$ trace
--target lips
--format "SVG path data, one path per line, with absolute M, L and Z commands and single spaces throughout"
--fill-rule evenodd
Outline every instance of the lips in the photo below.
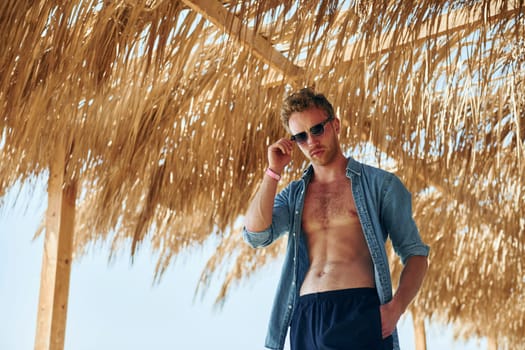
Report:
M 311 150 L 309 153 L 311 157 L 319 156 L 320 154 L 324 152 L 325 151 L 321 148 L 318 148 Z

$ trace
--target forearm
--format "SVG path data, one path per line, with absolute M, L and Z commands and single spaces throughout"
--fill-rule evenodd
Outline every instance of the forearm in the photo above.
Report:
M 395 305 L 400 315 L 404 313 L 417 294 L 421 286 L 428 268 L 428 260 L 426 256 L 412 256 L 407 261 L 401 273 L 399 284 L 392 301 Z
M 392 334 L 400 317 L 406 310 L 416 295 L 420 288 L 427 270 L 428 268 L 427 256 L 412 256 L 407 261 L 402 271 L 398 288 L 392 300 L 389 302 L 381 306 L 382 336 L 385 338 Z
M 246 229 L 252 232 L 257 232 L 265 230 L 271 225 L 273 208 L 274 201 L 277 189 L 277 181 L 269 176 L 264 175 L 261 185 L 255 196 L 249 206 L 245 216 L 245 225 Z
M 248 231 L 255 232 L 265 231 L 272 223 L 273 207 L 276 194 L 279 176 L 285 167 L 291 160 L 291 154 L 293 146 L 293 142 L 286 138 L 283 138 L 268 147 L 268 163 L 271 177 L 265 173 L 260 187 L 249 206 L 245 216 L 245 227 Z

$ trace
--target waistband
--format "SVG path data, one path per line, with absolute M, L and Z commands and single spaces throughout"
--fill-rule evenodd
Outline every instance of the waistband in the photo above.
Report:
M 311 293 L 303 295 L 299 297 L 299 302 L 304 303 L 312 302 L 317 301 L 328 301 L 347 300 L 354 298 L 369 297 L 378 298 L 377 290 L 374 288 L 350 288 L 348 289 L 334 290 L 315 293 Z

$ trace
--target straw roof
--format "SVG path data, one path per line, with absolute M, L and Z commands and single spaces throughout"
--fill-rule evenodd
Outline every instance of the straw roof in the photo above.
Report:
M 359 155 L 368 150 L 400 176 L 414 195 L 415 215 L 425 241 L 432 246 L 431 267 L 425 284 L 413 307 L 421 315 L 442 321 L 461 323 L 460 335 L 493 335 L 511 349 L 524 348 L 520 340 L 525 331 L 524 216 L 525 60 L 525 13 L 522 1 L 271 1 L 120 0 L 111 1 L 4 0 L 0 6 L 0 196 L 15 183 L 46 174 L 58 147 L 67 149 L 67 178 L 78 183 L 79 193 L 75 243 L 79 254 L 91 243 L 110 239 L 114 250 L 131 246 L 133 252 L 147 239 L 159 255 L 158 278 L 176 256 L 189 246 L 202 243 L 211 236 L 218 236 L 222 241 L 203 275 L 203 285 L 227 260 L 236 262 L 226 279 L 222 297 L 229 288 L 281 252 L 282 245 L 254 252 L 242 244 L 236 224 L 259 183 L 266 159 L 266 145 L 285 134 L 277 116 L 282 99 L 293 88 L 312 85 L 332 101 L 342 122 L 341 140 L 349 151 Z M 297 153 L 285 178 L 296 178 L 306 163 Z

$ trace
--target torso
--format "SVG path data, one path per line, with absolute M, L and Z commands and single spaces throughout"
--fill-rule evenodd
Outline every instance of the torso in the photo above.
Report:
M 310 183 L 306 193 L 302 223 L 303 230 L 306 236 L 310 261 L 310 266 L 300 290 L 301 295 L 339 289 L 366 287 L 374 287 L 373 263 L 365 240 L 352 195 L 350 179 L 346 178 L 326 184 L 314 182 Z

